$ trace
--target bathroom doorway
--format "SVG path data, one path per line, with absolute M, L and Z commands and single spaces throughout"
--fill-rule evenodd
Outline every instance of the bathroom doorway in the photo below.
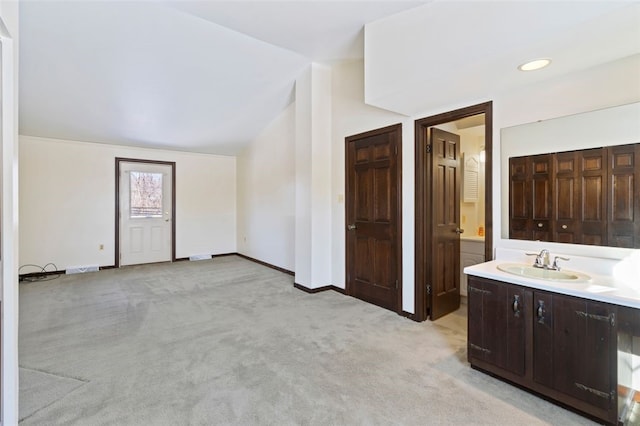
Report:
M 462 272 L 464 266 L 492 259 L 492 195 L 491 187 L 492 119 L 492 102 L 481 104 L 422 119 L 415 121 L 416 200 L 415 283 L 416 305 L 416 320 L 436 319 L 458 309 L 460 305 L 460 296 L 467 294 Z

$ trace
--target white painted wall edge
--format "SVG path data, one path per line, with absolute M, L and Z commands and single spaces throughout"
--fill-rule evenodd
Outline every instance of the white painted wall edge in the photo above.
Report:
M 2 226 L 1 247 L 2 261 L 0 265 L 2 272 L 2 345 L 1 362 L 2 380 L 1 385 L 2 401 L 2 424 L 9 425 L 18 424 L 18 266 L 18 171 L 16 107 L 15 102 L 15 82 L 14 43 L 8 32 L 4 23 L 0 17 L 1 28 L 0 33 L 1 59 L 2 114 Z

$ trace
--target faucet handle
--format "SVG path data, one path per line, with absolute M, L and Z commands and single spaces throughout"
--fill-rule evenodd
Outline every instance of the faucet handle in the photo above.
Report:
M 536 258 L 534 262 L 534 267 L 543 268 L 544 266 L 544 258 L 542 254 L 543 253 L 524 253 L 528 256 L 535 256 Z
M 552 266 L 552 269 L 559 271 L 561 270 L 561 268 L 558 263 L 558 259 L 559 260 L 569 261 L 571 259 L 567 257 L 557 256 L 555 256 L 554 259 Z

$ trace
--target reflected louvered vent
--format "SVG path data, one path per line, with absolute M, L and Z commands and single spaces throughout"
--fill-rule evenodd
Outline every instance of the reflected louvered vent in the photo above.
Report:
M 463 202 L 478 202 L 479 168 L 479 160 L 474 156 L 472 155 L 465 159 L 464 158 L 463 181 Z

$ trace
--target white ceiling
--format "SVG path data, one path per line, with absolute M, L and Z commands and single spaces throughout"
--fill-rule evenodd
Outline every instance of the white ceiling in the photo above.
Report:
M 20 21 L 20 134 L 36 136 L 234 155 L 246 143 L 251 140 L 291 102 L 295 79 L 310 62 L 363 57 L 362 30 L 365 23 L 423 3 L 414 1 L 299 2 L 177 1 L 166 2 L 32 1 L 21 1 Z
M 324 62 L 363 57 L 363 24 L 384 25 L 403 15 L 415 20 L 420 29 L 418 38 L 406 25 L 395 32 L 408 39 L 401 46 L 391 46 L 389 55 L 404 54 L 414 42 L 424 51 L 438 52 L 438 66 L 403 67 L 393 78 L 411 87 L 374 85 L 372 104 L 406 114 L 477 97 L 506 88 L 510 90 L 551 76 L 570 72 L 640 51 L 640 2 L 550 1 L 488 2 L 469 1 L 227 1 L 44 1 L 22 0 L 20 8 L 20 133 L 26 135 L 233 155 L 271 122 L 292 100 L 295 79 L 311 61 Z M 549 72 L 528 75 L 504 72 L 539 52 L 551 52 L 555 61 Z M 525 17 L 537 15 L 541 23 Z
M 367 46 L 374 46 L 372 52 L 366 51 L 367 86 L 365 94 L 368 104 L 412 116 L 472 99 L 480 102 L 514 90 L 640 53 L 640 2 L 636 0 L 583 1 L 537 1 L 473 2 L 435 1 L 423 7 L 384 18 L 368 25 L 365 30 Z M 546 57 L 554 60 L 549 67 L 533 72 L 522 72 L 517 69 L 518 65 L 533 59 Z M 637 87 L 629 89 L 637 91 L 640 86 L 640 69 L 638 69 Z

